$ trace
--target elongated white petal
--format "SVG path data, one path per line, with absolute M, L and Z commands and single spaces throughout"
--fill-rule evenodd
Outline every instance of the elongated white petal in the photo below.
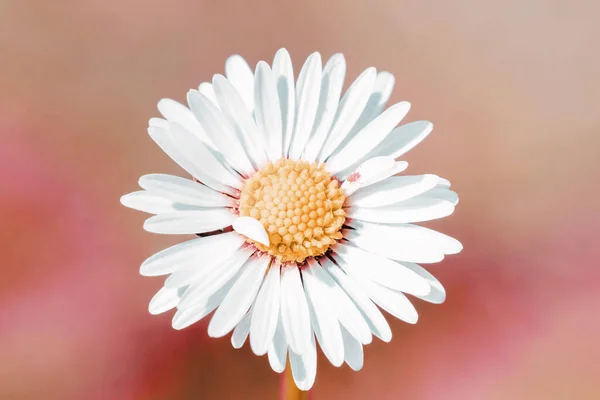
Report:
M 225 64 L 225 72 L 226 76 L 232 84 L 237 90 L 244 101 L 248 109 L 252 112 L 254 109 L 254 74 L 246 61 L 239 55 L 232 55 L 227 60 Z
M 277 88 L 281 110 L 282 121 L 283 147 L 282 152 L 285 158 L 287 157 L 291 143 L 295 119 L 295 96 L 294 73 L 290 56 L 286 49 L 281 48 L 275 55 L 272 68 Z
M 309 312 L 308 306 L 298 268 L 295 266 L 283 266 L 281 273 L 281 298 L 280 300 L 282 321 L 287 342 L 292 350 L 298 354 L 301 354 L 309 348 L 311 332 Z
M 376 76 L 376 69 L 372 67 L 365 69 L 352 84 L 346 92 L 340 102 L 335 120 L 330 133 L 318 157 L 318 161 L 325 161 L 330 155 L 346 137 L 362 113 L 371 93 Z
M 160 314 L 170 310 L 177 306 L 187 287 L 176 288 L 172 288 L 162 287 L 154 296 L 151 300 L 149 304 L 149 313 L 155 315 Z
M 340 327 L 337 316 L 337 313 L 331 300 L 334 296 L 334 290 L 316 276 L 314 270 L 321 267 L 313 259 L 309 259 L 309 265 L 303 269 L 302 274 L 305 289 L 311 314 L 314 318 L 314 323 L 318 326 L 313 326 L 315 332 L 319 331 L 320 335 L 318 337 L 320 346 L 332 365 L 340 367 L 344 360 L 343 347 L 343 342 Z
M 172 159 L 181 167 L 191 175 L 206 184 L 209 180 L 212 185 L 208 185 L 218 191 L 228 193 L 232 190 L 224 185 L 220 185 L 208 176 L 208 181 L 206 181 L 207 175 L 205 171 L 201 170 L 197 164 L 188 159 L 176 144 L 170 134 L 170 123 L 168 123 L 167 127 L 160 127 L 155 125 L 148 128 L 148 132 L 150 136 L 168 156 Z M 202 177 L 206 178 L 203 181 Z
M 315 161 L 328 136 L 337 111 L 346 71 L 346 63 L 343 55 L 339 53 L 332 56 L 323 69 L 323 74 L 321 82 L 320 97 L 312 134 L 302 157 L 302 159 L 309 161 Z
M 409 300 L 402 292 L 393 290 L 369 280 L 365 278 L 359 277 L 358 279 L 361 285 L 363 285 L 370 298 L 380 307 L 395 317 L 408 323 L 415 324 L 418 319 L 418 314 L 416 310 Z
M 155 117 L 149 119 L 149 127 L 157 127 L 163 129 L 168 129 L 169 122 L 165 119 L 161 118 L 157 118 Z
M 213 182 L 221 183 L 234 188 L 241 189 L 242 183 L 240 176 L 234 173 L 223 165 L 223 164 L 206 145 L 193 136 L 190 132 L 179 125 L 172 123 L 170 127 L 173 139 L 181 152 L 189 159 L 193 161 L 203 173 L 204 176 L 197 177 L 200 181 L 213 188 L 219 191 L 220 185 L 214 185 Z
M 264 139 L 258 130 L 250 111 L 233 85 L 222 75 L 216 74 L 213 78 L 213 85 L 218 102 L 221 110 L 229 122 L 237 131 L 239 136 L 243 138 L 244 147 L 254 167 L 259 168 L 266 163 L 267 159 Z
M 190 262 L 195 262 L 197 257 L 203 253 L 210 246 L 216 241 L 220 241 L 222 237 L 232 235 L 232 233 L 225 233 L 223 234 L 193 239 L 173 246 L 163 250 L 153 255 L 144 261 L 140 268 L 140 274 L 144 276 L 158 276 L 168 274 L 172 272 L 180 266 Z
M 214 240 L 204 242 L 205 245 L 210 244 L 210 246 L 205 246 L 205 250 L 199 255 L 195 262 L 188 262 L 184 265 L 182 265 L 170 275 L 165 282 L 165 286 L 175 288 L 191 284 L 197 280 L 202 280 L 220 265 L 224 263 L 243 245 L 244 239 L 239 235 L 216 235 L 210 238 Z
M 342 326 L 342 333 L 344 344 L 344 360 L 349 366 L 349 367 L 355 371 L 358 371 L 362 369 L 364 360 L 362 344 L 357 340 Z
M 364 344 L 368 344 L 372 341 L 372 337 L 370 329 L 366 321 L 347 294 L 342 290 L 331 276 L 320 266 L 310 269 L 314 275 L 328 287 L 331 288 L 331 294 L 330 303 L 335 304 L 335 309 L 337 317 L 341 326 L 346 328 L 351 335 Z
M 294 381 L 300 390 L 307 391 L 311 389 L 314 383 L 316 375 L 317 364 L 316 345 L 314 337 L 311 332 L 309 345 L 305 352 L 304 352 L 299 355 L 290 349 L 289 355 L 290 357 L 290 364 Z
M 424 240 L 423 235 L 417 236 L 415 231 L 408 226 L 405 230 L 401 226 L 396 229 L 389 228 L 385 229 L 359 230 L 344 230 L 343 233 L 345 238 L 352 244 L 373 254 L 389 259 L 403 261 L 427 263 L 435 263 L 444 259 L 444 253 L 440 246 L 436 246 L 436 243 L 430 240 Z M 390 236 L 380 236 L 375 232 L 385 232 L 390 234 Z
M 243 138 L 232 126 L 219 109 L 208 97 L 198 91 L 190 90 L 187 96 L 189 105 L 199 122 L 218 150 L 237 171 L 246 175 L 250 175 L 254 170 L 249 158 L 243 147 Z
M 250 343 L 253 351 L 256 355 L 263 355 L 267 353 L 269 346 L 273 339 L 279 318 L 280 302 L 280 265 L 273 265 L 270 269 L 257 296 L 253 309 L 254 316 L 251 325 Z
M 424 198 L 443 200 L 450 202 L 454 206 L 458 205 L 459 199 L 457 193 L 444 187 L 436 187 L 424 193 L 419 197 Z
M 198 92 L 202 94 L 208 98 L 212 103 L 212 104 L 218 108 L 218 102 L 211 82 L 202 82 L 198 87 Z
M 252 310 L 250 310 L 242 319 L 235 328 L 232 335 L 231 340 L 232 346 L 237 349 L 241 348 L 245 342 L 249 334 L 250 330 L 252 314 Z
M 154 193 L 146 191 L 137 191 L 125 195 L 120 198 L 120 202 L 125 206 L 134 209 L 148 213 L 153 214 L 169 213 L 178 211 L 189 210 L 201 210 L 201 207 L 186 204 L 178 203 Z
M 171 99 L 161 99 L 158 103 L 157 107 L 161 113 L 169 122 L 173 122 L 179 124 L 192 133 L 199 139 L 208 146 L 212 146 L 212 143 L 190 110 L 184 105 Z
M 183 329 L 202 319 L 216 309 L 221 303 L 235 282 L 236 282 L 237 276 L 236 276 L 215 293 L 210 296 L 205 297 L 201 303 L 197 303 L 192 307 L 184 309 L 179 308 L 172 320 L 172 327 L 177 330 Z
M 341 187 L 347 197 L 358 190 L 378 182 L 402 171 L 407 168 L 408 164 L 404 161 L 396 162 L 393 158 L 383 156 L 369 159 L 361 164 L 347 176 Z
M 319 261 L 322 266 L 334 279 L 352 300 L 360 310 L 365 318 L 370 327 L 372 332 L 383 341 L 390 342 L 392 335 L 391 330 L 385 318 L 354 278 L 348 275 L 339 267 L 326 257 Z
M 288 347 L 283 326 L 282 320 L 280 315 L 274 337 L 269 347 L 268 354 L 268 359 L 271 367 L 275 372 L 280 373 L 284 371 L 286 366 L 287 352 Z
M 289 157 L 293 159 L 299 159 L 305 148 L 312 130 L 318 106 L 321 86 L 322 70 L 321 58 L 319 53 L 315 52 L 309 56 L 300 72 L 296 88 L 296 117 L 292 140 L 289 152 Z
M 192 234 L 209 232 L 224 228 L 231 225 L 236 217 L 229 209 L 221 208 L 207 208 L 207 209 L 187 211 L 180 211 L 156 215 L 147 219 L 144 223 L 144 229 L 149 232 L 167 234 Z
M 445 254 L 457 254 L 463 249 L 462 244 L 457 240 L 440 232 L 417 225 L 405 224 L 379 224 L 366 222 L 358 220 L 351 220 L 346 223 L 355 229 L 355 233 L 367 238 L 359 240 L 368 247 L 362 247 L 392 259 L 403 260 L 399 257 L 393 256 L 395 250 L 383 250 L 383 252 L 375 251 L 378 246 L 384 247 L 384 244 L 379 245 L 372 242 L 382 239 L 389 243 L 395 243 L 395 246 L 403 244 L 419 246 L 419 243 L 427 243 L 431 247 L 438 249 Z M 356 239 L 351 242 L 358 243 Z
M 237 324 L 248 310 L 254 301 L 263 279 L 266 270 L 270 261 L 269 257 L 264 256 L 251 258 L 242 271 L 240 276 L 227 295 L 213 316 L 208 327 L 208 334 L 212 337 L 222 337 L 231 331 Z
M 391 131 L 406 115 L 410 108 L 410 103 L 406 102 L 402 102 L 394 105 L 389 108 L 370 122 L 367 126 L 357 133 L 343 148 L 335 150 L 329 158 L 327 164 L 328 169 L 333 175 L 354 164 L 357 158 L 371 150 L 385 138 Z
M 413 263 L 401 262 L 405 267 L 409 268 L 426 279 L 431 286 L 431 290 L 429 294 L 424 296 L 417 296 L 418 298 L 428 302 L 436 304 L 440 304 L 444 302 L 446 298 L 446 293 L 444 288 L 440 282 L 430 273 L 419 265 Z
M 395 83 L 394 75 L 386 71 L 377 72 L 377 75 L 372 92 L 366 106 L 358 120 L 352 129 L 350 136 L 354 135 L 364 128 L 368 124 L 378 115 L 381 113 L 390 97 Z
M 428 121 L 416 121 L 402 125 L 396 128 L 380 143 L 366 157 L 383 156 L 390 156 L 396 159 L 409 151 L 429 135 L 433 128 L 433 124 Z
M 386 223 L 410 223 L 426 221 L 445 217 L 452 214 L 454 210 L 453 204 L 448 201 L 430 198 L 422 198 L 419 196 L 400 203 L 377 208 L 372 208 L 352 207 L 347 210 L 347 217 L 371 222 Z
M 230 207 L 235 205 L 234 199 L 192 180 L 171 175 L 161 174 L 149 174 L 142 176 L 139 180 L 139 185 L 150 192 L 169 199 L 174 202 L 205 207 Z
M 385 286 L 408 293 L 419 295 L 425 295 L 429 293 L 430 287 L 427 281 L 419 275 L 395 262 L 386 258 L 346 244 L 339 243 L 332 247 L 338 257 L 342 258 L 344 262 L 339 264 L 343 270 L 354 277 L 364 277 Z
M 275 79 L 273 74 L 267 63 L 262 61 L 257 64 L 255 78 L 255 117 L 258 129 L 264 133 L 267 146 L 267 153 L 270 161 L 275 161 L 279 159 L 283 156 L 283 144 L 281 108 Z
M 244 247 L 234 252 L 226 261 L 215 266 L 207 273 L 203 275 L 201 280 L 196 279 L 190 286 L 179 303 L 178 308 L 183 309 L 191 307 L 198 303 L 204 302 L 206 298 L 217 292 L 219 290 L 236 275 L 255 251 L 253 247 Z
M 437 186 L 439 188 L 444 188 L 449 189 L 451 186 L 451 182 L 448 180 L 444 178 L 439 177 L 438 183 Z
M 367 207 L 379 207 L 400 202 L 412 198 L 433 188 L 437 185 L 439 179 L 436 175 L 426 174 L 427 175 L 409 176 L 393 176 L 362 189 L 351 196 L 348 200 L 348 205 L 352 206 Z
M 235 231 L 253 240 L 266 246 L 270 246 L 270 241 L 269 236 L 267 232 L 261 222 L 251 217 L 243 216 L 245 217 L 239 217 L 234 221 L 232 226 Z

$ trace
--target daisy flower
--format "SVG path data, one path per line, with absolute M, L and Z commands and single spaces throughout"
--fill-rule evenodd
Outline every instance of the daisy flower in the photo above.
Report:
M 233 331 L 230 342 L 238 349 L 248 340 L 255 355 L 266 355 L 273 370 L 281 373 L 289 362 L 296 385 L 303 390 L 311 389 L 316 375 L 316 343 L 334 366 L 345 364 L 357 371 L 363 366 L 363 348 L 374 336 L 388 343 L 393 335 L 380 309 L 413 325 L 419 315 L 405 294 L 436 304 L 446 300 L 442 284 L 417 263 L 434 263 L 463 249 L 458 240 L 414 223 L 450 216 L 459 200 L 448 181 L 435 175 L 399 175 L 409 164 L 395 160 L 421 141 L 433 130 L 430 121 L 418 121 L 396 127 L 409 111 L 410 103 L 401 101 L 385 109 L 395 81 L 393 75 L 370 68 L 361 73 L 342 96 L 346 67 L 344 56 L 335 53 L 323 66 L 319 52 L 310 55 L 300 70 L 296 81 L 288 51 L 278 50 L 271 66 L 261 60 L 253 71 L 239 55 L 227 59 L 224 76 L 219 74 L 187 93 L 187 106 L 168 99 L 159 100 L 158 109 L 164 118 L 150 118 L 148 132 L 157 145 L 192 177 L 188 178 L 162 174 L 143 175 L 138 182 L 142 189 L 121 197 L 122 205 L 155 215 L 145 221 L 144 230 L 164 234 L 194 234 L 198 237 L 166 249 L 145 260 L 139 272 L 146 277 L 168 275 L 163 286 L 150 302 L 149 313 L 157 314 L 176 309 L 171 325 L 181 330 L 213 313 L 207 328 L 210 337 L 222 337 Z

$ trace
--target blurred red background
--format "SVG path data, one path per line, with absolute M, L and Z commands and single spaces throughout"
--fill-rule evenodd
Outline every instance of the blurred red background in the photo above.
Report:
M 208 339 L 204 322 L 180 332 L 170 328 L 170 315 L 149 316 L 146 304 L 163 281 L 137 275 L 139 264 L 154 252 L 182 239 L 144 233 L 141 226 L 145 215 L 120 207 L 119 196 L 135 189 L 139 175 L 155 172 L 183 174 L 145 134 L 147 119 L 158 114 L 154 105 L 161 96 L 184 100 L 187 90 L 222 70 L 227 55 L 240 52 L 253 66 L 259 59 L 271 60 L 278 47 L 287 47 L 296 65 L 315 49 L 326 56 L 343 51 L 349 64 L 347 83 L 369 65 L 397 76 L 393 100 L 410 100 L 414 106 L 407 120 L 430 119 L 436 125 L 431 136 L 408 155 L 409 173 L 434 173 L 450 179 L 462 199 L 454 216 L 432 225 L 462 241 L 466 250 L 429 269 L 447 286 L 448 302 L 439 306 L 416 302 L 422 318 L 414 327 L 389 318 L 395 336 L 390 345 L 377 341 L 365 348 L 365 367 L 360 373 L 334 368 L 320 356 L 314 399 L 553 399 L 599 399 L 600 345 L 599 198 L 600 167 L 600 55 L 592 49 L 600 31 L 600 4 L 594 1 L 390 1 L 227 1 L 177 0 L 63 1 L 59 2 L 4 0 L 0 2 L 0 168 L 0 235 L 3 259 L 0 283 L 0 399 L 276 399 L 279 376 L 247 348 L 234 350 L 227 339 Z

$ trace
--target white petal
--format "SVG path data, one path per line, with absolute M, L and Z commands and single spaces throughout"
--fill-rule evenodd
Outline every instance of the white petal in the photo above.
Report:
M 330 133 L 318 158 L 319 161 L 325 161 L 328 157 L 346 137 L 360 116 L 365 107 L 371 93 L 376 76 L 376 69 L 372 67 L 365 69 L 352 84 L 346 92 L 340 102 L 335 120 Z
M 424 193 L 419 197 L 424 198 L 444 200 L 449 202 L 455 206 L 458 204 L 459 199 L 457 193 L 448 189 L 444 187 L 436 187 Z
M 168 129 L 169 122 L 165 119 L 161 118 L 157 118 L 155 117 L 149 119 L 149 127 L 156 127 L 164 129 Z
M 299 159 L 305 148 L 312 130 L 319 101 L 321 84 L 322 70 L 321 58 L 319 53 L 315 52 L 309 56 L 300 72 L 296 86 L 296 117 L 294 131 L 289 153 L 289 157 L 293 159 Z
M 232 233 L 224 233 L 224 234 L 198 238 L 178 244 L 163 250 L 151 256 L 142 263 L 140 270 L 140 274 L 144 276 L 158 276 L 168 274 L 172 272 L 181 265 L 191 261 L 195 263 L 195 259 L 211 245 L 216 240 L 221 240 L 221 235 L 232 235 Z
M 218 291 L 240 271 L 250 257 L 255 251 L 254 247 L 247 246 L 236 251 L 224 262 L 215 266 L 207 273 L 203 275 L 201 280 L 196 279 L 190 286 L 179 303 L 178 308 L 183 309 L 191 307 L 198 303 L 203 303 L 205 299 Z
M 424 237 L 424 235 L 419 233 L 417 229 L 411 229 L 411 227 L 418 227 L 409 225 L 389 226 L 374 229 L 344 230 L 343 235 L 350 243 L 367 251 L 385 258 L 401 261 L 428 263 L 433 263 L 440 262 L 444 257 L 444 253 L 439 245 L 438 247 L 435 241 Z M 387 233 L 381 237 L 380 233 Z
M 314 318 L 314 322 L 313 329 L 321 334 L 317 336 L 321 348 L 326 356 L 333 365 L 338 367 L 342 365 L 344 359 L 343 344 L 340 327 L 337 317 L 337 313 L 331 300 L 334 296 L 334 290 L 316 276 L 314 269 L 321 268 L 313 259 L 309 259 L 309 265 L 302 270 L 302 275 L 305 289 L 311 314 Z
M 207 183 L 206 181 L 199 178 L 200 177 L 205 177 L 211 182 L 210 186 L 221 192 L 228 193 L 232 190 L 224 185 L 215 186 L 215 182 L 191 160 L 187 158 L 175 143 L 172 137 L 168 125 L 166 129 L 155 125 L 148 128 L 148 132 L 150 136 L 168 156 L 176 162 L 180 166 L 191 175 L 195 177 L 202 182 Z
M 350 137 L 357 133 L 373 120 L 378 115 L 381 113 L 390 97 L 395 83 L 394 75 L 386 71 L 380 71 L 377 75 L 372 92 L 365 108 L 352 130 Z
M 188 260 L 173 272 L 165 282 L 165 286 L 173 288 L 180 287 L 191 284 L 195 281 L 202 280 L 214 270 L 224 263 L 241 247 L 244 242 L 244 238 L 235 234 L 233 235 L 216 235 L 209 237 L 203 242 L 204 246 L 204 250 L 194 259 Z
M 176 288 L 172 288 L 162 287 L 155 295 L 151 300 L 149 304 L 149 313 L 155 315 L 160 314 L 170 310 L 177 306 L 187 287 Z
M 266 62 L 262 61 L 256 66 L 255 83 L 255 117 L 258 129 L 264 133 L 267 146 L 267 152 L 270 160 L 275 161 L 279 159 L 283 156 L 283 146 L 282 123 L 281 109 L 274 75 Z
M 192 180 L 165 174 L 150 174 L 142 176 L 139 180 L 139 185 L 150 192 L 168 199 L 174 202 L 204 207 L 223 207 L 236 205 L 234 199 Z
M 437 186 L 439 188 L 445 188 L 447 189 L 451 187 L 451 182 L 448 180 L 444 178 L 439 177 L 439 180 Z
M 282 266 L 280 298 L 282 321 L 285 333 L 286 339 L 289 344 L 290 348 L 298 354 L 301 354 L 309 348 L 310 337 L 312 334 L 310 324 L 309 310 L 298 268 L 295 266 Z
M 289 356 L 290 354 L 290 365 L 292 370 L 293 378 L 297 386 L 300 390 L 307 391 L 311 389 L 315 381 L 317 365 L 316 346 L 314 337 L 311 332 L 309 345 L 305 352 L 300 355 L 297 354 L 290 349 Z
M 462 250 L 463 246 L 458 240 L 439 232 L 418 225 L 404 224 L 384 225 L 355 220 L 351 220 L 346 223 L 355 229 L 360 235 L 368 235 L 379 238 L 390 238 L 389 240 L 396 243 L 427 242 L 433 247 L 441 250 L 445 254 L 457 254 Z
M 236 276 L 215 293 L 210 296 L 205 297 L 201 303 L 198 303 L 191 307 L 184 309 L 178 309 L 172 320 L 172 327 L 177 330 L 180 330 L 185 328 L 200 320 L 209 314 L 219 306 L 235 282 L 236 282 L 237 276 Z
M 236 217 L 229 209 L 223 208 L 207 208 L 202 210 L 180 211 L 156 215 L 147 219 L 144 223 L 144 229 L 149 232 L 167 234 L 188 234 L 205 233 L 224 228 L 231 225 Z
M 208 146 L 212 146 L 212 143 L 204 131 L 201 127 L 191 111 L 184 105 L 171 99 L 162 99 L 157 103 L 157 108 L 166 119 L 170 122 L 175 122 L 191 132 L 199 139 Z
M 351 206 L 370 207 L 378 207 L 400 202 L 416 196 L 435 187 L 439 179 L 436 175 L 426 174 L 427 175 L 407 176 L 393 176 L 374 184 L 360 190 L 349 198 L 347 204 Z
M 244 59 L 239 55 L 232 55 L 227 60 L 225 64 L 225 72 L 226 76 L 240 94 L 248 109 L 252 112 L 254 109 L 254 76 L 252 70 Z
M 189 105 L 199 122 L 218 150 L 236 170 L 246 175 L 252 174 L 254 169 L 243 147 L 243 139 L 231 125 L 218 108 L 209 98 L 197 91 L 190 90 L 187 96 Z
M 269 235 L 268 234 L 261 222 L 251 217 L 243 216 L 245 217 L 239 217 L 234 221 L 232 226 L 234 230 L 240 234 L 245 236 L 253 240 L 266 246 L 270 245 Z
M 359 285 L 354 278 L 346 274 L 341 268 L 336 265 L 329 259 L 324 258 L 319 261 L 323 267 L 334 279 L 338 284 L 347 294 L 357 306 L 362 313 L 370 327 L 372 332 L 383 341 L 390 342 L 392 335 L 391 330 L 385 318 Z
M 327 162 L 327 168 L 333 175 L 355 164 L 356 161 L 360 159 L 362 155 L 371 150 L 385 138 L 391 131 L 406 115 L 410 108 L 410 103 L 406 102 L 401 102 L 392 106 L 370 122 L 367 126 L 357 133 L 343 148 L 335 150 L 329 158 Z
M 281 48 L 275 55 L 272 68 L 277 88 L 281 110 L 282 121 L 283 145 L 282 151 L 284 156 L 287 157 L 291 143 L 295 118 L 295 94 L 294 75 L 292 63 L 289 54 L 286 49 Z
M 371 222 L 386 223 L 410 223 L 426 221 L 445 217 L 452 214 L 454 210 L 453 204 L 448 201 L 430 198 L 422 198 L 419 196 L 400 203 L 377 208 L 368 208 L 354 207 L 347 209 L 347 217 Z
M 362 344 L 351 335 L 347 330 L 342 327 L 342 333 L 344 344 L 344 360 L 354 371 L 358 371 L 362 369 L 364 360 L 363 353 L 363 349 Z
M 198 90 L 198 92 L 202 94 L 208 98 L 212 103 L 212 104 L 218 108 L 218 102 L 212 84 L 209 82 L 203 82 L 199 85 Z
M 268 359 L 271 367 L 275 372 L 280 373 L 284 371 L 286 366 L 287 350 L 287 343 L 284 330 L 282 321 L 280 315 L 274 337 L 269 347 L 268 354 Z
M 186 210 L 200 210 L 200 207 L 175 202 L 159 195 L 145 191 L 137 191 L 125 195 L 120 198 L 120 201 L 124 206 L 151 214 L 156 214 L 167 213 Z
M 242 319 L 235 328 L 232 335 L 231 340 L 232 346 L 237 349 L 241 348 L 245 342 L 249 334 L 251 324 L 252 310 L 250 310 Z
M 444 288 L 440 282 L 431 274 L 426 270 L 417 264 L 404 262 L 402 264 L 406 267 L 412 269 L 416 273 L 424 277 L 428 281 L 431 286 L 431 291 L 428 295 L 422 296 L 416 296 L 418 298 L 428 302 L 436 304 L 440 304 L 444 302 L 446 298 L 446 293 Z
M 187 130 L 175 123 L 171 123 L 170 126 L 171 133 L 174 141 L 183 155 L 197 165 L 198 170 L 202 171 L 202 176 L 196 176 L 197 179 L 216 190 L 220 190 L 222 185 L 216 183 L 220 183 L 234 188 L 241 189 L 242 183 L 240 177 L 229 169 L 225 167 L 223 163 L 215 157 L 214 153 L 203 143 L 196 138 Z
M 251 306 L 261 285 L 264 275 L 270 261 L 270 257 L 263 256 L 251 258 L 242 271 L 240 276 L 227 295 L 213 316 L 208 327 L 208 334 L 212 337 L 221 337 L 227 334 L 234 328 Z
M 340 325 L 345 328 L 358 340 L 364 344 L 368 344 L 372 341 L 372 337 L 370 329 L 366 321 L 347 294 L 341 289 L 335 281 L 323 268 L 319 267 L 311 270 L 314 275 L 320 280 L 325 283 L 327 287 L 331 288 L 331 296 L 329 301 L 335 305 L 335 309 Z
M 346 195 L 348 197 L 357 190 L 378 182 L 402 171 L 407 168 L 408 164 L 404 161 L 396 162 L 393 158 L 383 156 L 369 159 L 361 164 L 351 173 L 347 177 L 341 187 Z
M 274 264 L 270 269 L 257 296 L 253 309 L 253 316 L 251 327 L 250 343 L 253 351 L 256 355 L 262 355 L 266 354 L 273 339 L 279 318 L 280 300 L 280 265 Z
M 321 84 L 319 104 L 313 129 L 310 139 L 302 157 L 302 159 L 309 161 L 315 161 L 328 136 L 332 124 L 337 111 L 346 71 L 346 63 L 343 55 L 339 53 L 332 56 L 323 69 L 323 74 Z
M 251 113 L 237 91 L 229 81 L 221 75 L 217 74 L 213 76 L 213 85 L 220 108 L 229 122 L 237 131 L 239 136 L 243 138 L 244 147 L 254 167 L 259 168 L 267 162 L 264 137 L 260 133 L 257 128 Z
M 371 280 L 385 286 L 408 293 L 418 295 L 425 295 L 429 293 L 430 287 L 427 281 L 419 275 L 397 263 L 386 258 L 346 244 L 338 243 L 332 248 L 336 253 L 336 260 L 343 270 L 347 273 L 355 277 L 360 276 Z
M 361 285 L 363 285 L 369 296 L 377 305 L 395 317 L 409 323 L 413 324 L 417 322 L 418 318 L 417 311 L 405 295 L 399 291 L 395 291 L 384 286 L 380 285 L 365 278 L 358 278 Z
M 433 124 L 428 121 L 417 121 L 405 124 L 396 128 L 374 149 L 366 157 L 383 156 L 390 156 L 396 159 L 409 151 L 429 135 L 433 128 Z

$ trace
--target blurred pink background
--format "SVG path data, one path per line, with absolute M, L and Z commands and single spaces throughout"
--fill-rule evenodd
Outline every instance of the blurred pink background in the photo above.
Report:
M 3 260 L 0 284 L 0 399 L 149 399 L 277 399 L 279 377 L 264 358 L 255 357 L 247 346 L 235 351 L 227 339 L 208 339 L 204 322 L 179 332 L 170 328 L 170 315 L 149 316 L 146 305 L 163 280 L 138 276 L 139 265 L 147 256 L 182 239 L 143 232 L 144 214 L 121 207 L 118 197 L 135 189 L 139 175 L 155 172 L 184 174 L 146 135 L 147 118 L 158 115 L 154 105 L 162 96 L 184 101 L 187 90 L 222 70 L 227 55 L 240 52 L 253 66 L 259 59 L 271 60 L 278 47 L 287 47 L 297 67 L 310 52 L 317 50 L 325 57 L 343 51 L 349 65 L 347 83 L 368 65 L 392 72 L 398 79 L 392 100 L 410 100 L 414 107 L 406 120 L 429 119 L 436 125 L 431 136 L 408 155 L 409 173 L 431 172 L 450 179 L 462 199 L 454 216 L 431 225 L 462 240 L 465 251 L 429 268 L 447 288 L 448 301 L 437 306 L 415 301 L 421 316 L 415 327 L 389 318 L 395 336 L 389 345 L 376 340 L 365 349 L 365 368 L 359 373 L 332 367 L 321 355 L 313 399 L 600 399 L 600 200 L 600 53 L 594 51 L 600 32 L 600 3 L 593 1 L 491 1 L 461 0 L 453 2 L 372 0 L 290 1 L 125 0 L 91 1 L 0 0 L 0 168 L 0 235 Z

